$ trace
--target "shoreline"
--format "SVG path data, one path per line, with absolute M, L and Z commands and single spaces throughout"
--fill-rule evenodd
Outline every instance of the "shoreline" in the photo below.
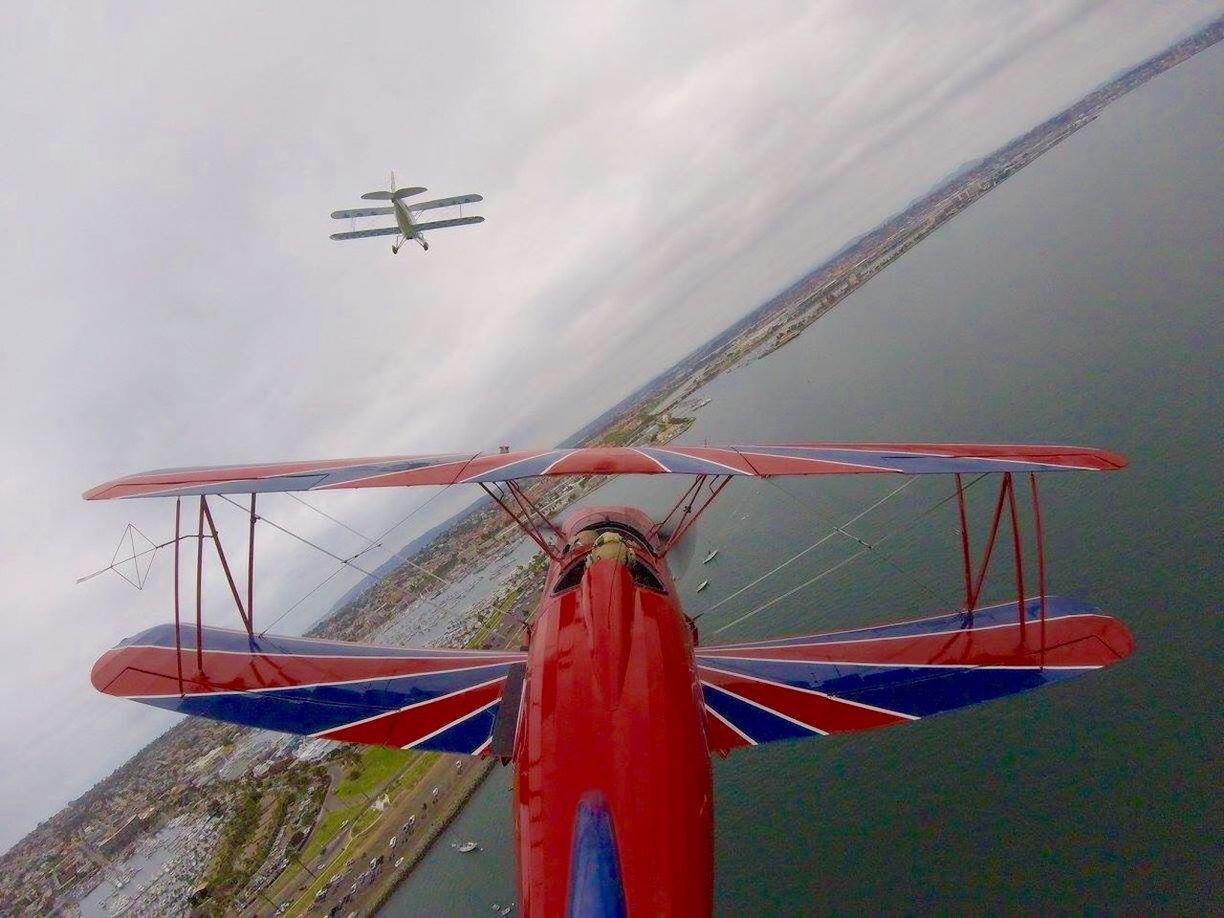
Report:
M 433 848 L 437 841 L 460 813 L 474 794 L 480 788 L 498 763 L 491 758 L 477 761 L 469 780 L 461 790 L 452 794 L 438 821 L 432 825 L 422 844 L 413 850 L 411 856 L 406 856 L 404 865 L 400 868 L 398 876 L 391 875 L 392 882 L 383 884 L 374 891 L 374 895 L 367 901 L 367 915 L 377 915 L 391 897 L 409 877 L 420 862 Z
M 986 194 L 1092 122 L 1110 103 L 1224 38 L 1224 20 L 1218 20 L 1210 27 L 1131 69 L 983 159 L 973 171 L 938 188 L 882 226 L 903 218 L 937 195 L 934 212 L 927 211 L 923 220 L 905 231 L 893 231 L 874 248 L 793 299 L 770 310 L 756 310 L 756 321 L 711 353 L 680 385 L 661 392 L 649 388 L 598 434 L 624 426 L 625 420 L 657 404 L 678 406 L 697 397 L 701 389 L 720 376 L 745 363 L 767 357 L 800 336 L 812 324 Z M 1012 152 L 1005 164 L 988 177 L 974 176 L 984 163 L 1004 152 Z M 642 436 L 640 442 L 668 442 L 684 433 L 696 418 L 685 417 L 670 436 Z M 398 885 L 408 878 L 419 857 L 370 912 L 376 915 Z M 1214 36 L 1208 44 L 1196 45 L 1192 42 L 1214 28 Z M 1053 128 L 1058 119 L 1071 116 L 1074 121 Z M 633 432 L 640 435 L 648 424 L 642 424 Z M 631 433 L 626 445 L 636 445 Z M 703 408 L 708 398 L 690 412 Z

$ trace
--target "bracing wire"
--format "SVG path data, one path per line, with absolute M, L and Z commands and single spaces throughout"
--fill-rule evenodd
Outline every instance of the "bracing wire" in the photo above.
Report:
M 783 562 L 722 599 L 700 614 L 703 616 L 712 612 L 777 573 L 797 560 L 826 543 L 839 534 L 844 534 L 844 527 L 851 525 L 870 513 L 907 488 L 915 481 L 917 476 L 910 476 L 906 481 L 883 497 L 841 525 L 835 527 L 825 535 Z
M 259 519 L 279 530 L 337 560 L 340 564 L 321 581 L 282 612 L 261 630 L 261 635 L 265 634 L 288 615 L 317 593 L 343 571 L 350 568 L 370 577 L 376 576 L 352 562 L 381 544 L 383 539 L 396 529 L 404 525 L 449 489 L 448 485 L 435 493 L 379 535 L 377 539 L 372 539 L 298 498 L 299 502 L 369 542 L 368 546 L 347 559 L 335 554 L 276 523 L 261 514 Z M 412 562 L 412 566 L 419 569 L 445 584 L 450 585 L 448 581 Z M 422 595 L 418 600 L 439 609 L 445 607 Z M 248 510 L 224 495 L 217 495 L 244 512 Z
M 946 602 L 950 600 L 950 594 L 942 592 L 917 573 L 905 567 L 889 554 L 879 549 L 878 543 L 870 543 L 841 527 L 837 527 L 838 532 L 868 550 L 874 551 L 878 558 L 939 602 Z M 818 518 L 823 514 L 801 496 L 793 493 L 772 478 L 766 480 L 810 512 Z
M 346 568 L 342 565 L 334 569 L 331 573 L 305 594 L 287 608 L 274 620 L 260 632 L 261 637 L 284 618 L 312 597 L 342 572 Z
M 376 540 L 368 536 L 352 527 L 316 506 L 306 501 L 293 492 L 286 492 L 287 496 L 309 509 L 320 515 L 375 547 L 381 547 L 381 542 L 375 546 Z
M 955 492 L 939 500 L 905 524 L 887 533 L 872 544 L 856 538 L 862 547 L 854 553 L 783 593 L 759 605 L 728 623 L 716 629 L 714 633 L 719 634 L 748 619 L 805 588 L 821 580 L 849 564 L 870 551 L 876 551 L 879 545 L 888 540 L 911 530 L 928 515 L 956 497 Z M 905 484 L 874 504 L 856 518 L 860 518 L 901 490 L 914 480 L 912 476 Z M 962 491 L 967 491 L 981 480 L 986 474 L 981 474 L 968 483 Z M 826 541 L 836 534 L 836 530 L 824 537 L 822 541 Z M 761 582 L 762 577 L 753 583 Z M 810 548 L 799 554 L 807 553 Z M 843 525 L 850 525 L 853 520 Z
M 357 530 L 291 492 L 287 492 L 289 496 L 304 506 L 338 525 L 370 544 L 354 557 L 358 557 L 368 551 L 379 548 L 393 557 L 396 553 L 383 545 L 383 539 L 435 499 L 441 492 L 434 493 L 421 507 L 415 509 L 402 519 L 387 529 L 376 538 L 372 538 Z M 448 586 L 452 585 L 450 581 L 406 557 L 403 561 L 420 572 Z
M 347 559 L 339 555 L 277 523 L 263 514 L 260 514 L 259 519 L 281 532 L 305 544 L 338 561 L 343 565 L 349 566 L 367 576 L 375 576 L 370 572 L 352 562 L 364 552 L 360 552 Z M 245 513 L 249 510 L 223 494 L 219 494 L 218 497 Z

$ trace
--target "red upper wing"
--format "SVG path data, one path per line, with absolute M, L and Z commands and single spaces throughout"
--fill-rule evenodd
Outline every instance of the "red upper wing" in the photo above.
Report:
M 83 495 L 88 500 L 152 496 L 346 489 L 508 481 L 536 476 L 638 474 L 730 475 L 756 477 L 828 474 L 920 474 L 1081 470 L 1107 471 L 1124 468 L 1127 460 L 1118 455 L 1094 448 L 1049 445 L 941 444 L 766 444 L 717 447 L 662 446 L 634 447 L 603 447 L 523 451 L 500 454 L 450 454 L 292 462 L 160 470 L 131 475 L 92 488 Z

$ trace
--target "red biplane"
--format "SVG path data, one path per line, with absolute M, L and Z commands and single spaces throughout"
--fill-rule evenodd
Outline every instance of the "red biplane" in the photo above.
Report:
M 526 915 L 707 915 L 712 910 L 712 797 L 710 755 L 740 747 L 899 724 L 1081 675 L 1127 658 L 1134 644 L 1126 627 L 1087 604 L 1046 594 L 1038 472 L 1121 469 L 1126 460 L 1101 450 L 1059 446 L 878 444 L 806 444 L 767 446 L 563 449 L 498 454 L 399 457 L 157 471 L 119 479 L 86 492 L 87 499 L 169 496 L 177 499 L 175 621 L 129 638 L 96 662 L 91 679 L 99 691 L 191 715 L 333 740 L 502 758 L 515 764 L 514 802 L 519 900 Z M 526 651 L 413 649 L 269 636 L 254 628 L 250 574 L 245 603 L 221 549 L 206 495 L 250 494 L 251 557 L 258 493 L 465 483 L 479 484 L 552 560 Z M 683 612 L 667 561 L 669 553 L 733 478 L 868 473 L 954 475 L 963 552 L 964 608 L 923 618 L 839 632 L 727 645 L 700 645 L 695 624 Z M 520 482 L 539 475 L 681 474 L 695 479 L 668 515 L 657 523 L 633 507 L 584 508 L 556 527 L 533 503 Z M 245 630 L 203 627 L 197 588 L 194 625 L 179 620 L 177 548 L 182 538 L 197 538 L 197 577 L 205 539 L 214 541 Z M 998 472 L 1000 485 L 980 564 L 974 569 L 961 475 Z M 978 603 L 1006 507 L 1010 519 L 1018 594 L 1014 601 L 985 606 Z M 1016 479 L 1028 478 L 1037 548 L 1035 591 L 1025 587 Z M 198 535 L 184 537 L 179 526 L 182 496 L 199 496 Z

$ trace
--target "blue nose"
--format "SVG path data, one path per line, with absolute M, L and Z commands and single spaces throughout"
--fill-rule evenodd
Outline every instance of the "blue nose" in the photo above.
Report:
M 567 914 L 568 918 L 623 918 L 626 914 L 625 899 L 613 822 L 603 795 L 593 791 L 584 795 L 579 804 L 576 816 L 571 859 Z

